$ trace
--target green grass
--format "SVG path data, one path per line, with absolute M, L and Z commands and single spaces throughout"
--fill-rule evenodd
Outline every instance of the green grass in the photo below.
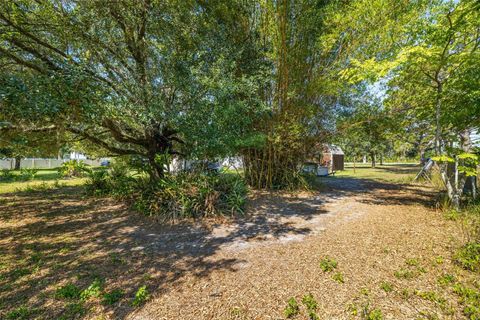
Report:
M 65 178 L 60 175 L 57 168 L 50 169 L 37 169 L 33 179 L 28 180 L 23 177 L 21 170 L 10 170 L 9 173 L 13 179 L 7 181 L 0 179 L 0 194 L 22 191 L 28 192 L 41 191 L 66 186 L 76 186 L 85 184 L 88 178 Z
M 343 177 L 363 179 L 368 179 L 385 182 L 400 183 L 411 183 L 420 169 L 420 166 L 413 164 L 391 164 L 379 165 L 375 168 L 371 168 L 369 164 L 357 164 L 354 173 L 353 166 L 345 166 L 345 170 L 339 171 L 335 174 L 335 177 Z

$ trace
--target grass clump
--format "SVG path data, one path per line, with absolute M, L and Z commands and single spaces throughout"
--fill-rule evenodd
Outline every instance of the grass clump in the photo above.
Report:
M 286 308 L 284 310 L 284 314 L 286 318 L 291 318 L 299 314 L 300 308 L 299 310 L 299 306 L 295 298 L 293 297 L 288 300 Z
M 327 257 L 324 257 L 320 262 L 320 268 L 321 268 L 323 272 L 330 272 L 337 268 L 338 263 L 337 262 L 335 259 Z
M 405 261 L 405 262 L 408 266 L 415 267 L 419 266 L 420 263 L 418 259 L 414 258 L 410 258 Z

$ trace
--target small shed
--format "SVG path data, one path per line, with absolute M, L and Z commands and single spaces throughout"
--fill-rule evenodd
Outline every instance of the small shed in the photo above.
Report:
M 344 170 L 344 154 L 343 150 L 339 147 L 334 145 L 324 145 L 323 150 L 321 156 L 321 162 L 320 160 L 321 165 L 328 168 L 328 173 L 333 173 L 340 170 Z
M 341 148 L 334 145 L 323 144 L 315 148 L 308 160 L 304 165 L 304 171 L 307 172 L 314 173 L 318 176 L 326 176 L 340 170 L 344 170 L 344 154 Z

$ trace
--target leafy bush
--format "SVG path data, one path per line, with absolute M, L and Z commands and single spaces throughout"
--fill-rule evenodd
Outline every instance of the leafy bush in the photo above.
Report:
M 170 175 L 161 180 L 158 185 L 152 187 L 147 184 L 145 189 L 142 190 L 135 202 L 135 207 L 139 210 L 148 214 L 160 215 L 168 219 L 195 218 L 205 216 L 220 214 L 232 214 L 236 212 L 242 213 L 246 198 L 247 188 L 239 176 L 234 175 L 218 174 L 212 175 L 208 174 L 188 173 L 183 173 L 175 176 Z
M 23 180 L 33 180 L 38 172 L 38 170 L 37 169 L 29 168 L 22 168 L 20 171 L 20 179 Z
M 5 169 L 1 169 L 3 170 L 0 170 L 0 181 L 5 182 L 9 182 L 13 180 L 14 180 L 15 176 L 12 170 Z
M 64 177 L 81 177 L 85 175 L 89 170 L 88 171 L 88 167 L 83 161 L 75 160 L 70 160 L 68 161 L 63 163 L 58 169 L 59 174 Z
M 148 215 L 157 215 L 162 217 L 166 220 L 188 218 L 195 218 L 209 215 L 243 213 L 248 189 L 240 176 L 233 174 L 186 172 L 174 175 L 168 174 L 162 179 L 155 183 L 141 175 L 131 175 L 128 164 L 124 162 L 115 162 L 110 170 L 100 169 L 89 172 L 89 180 L 87 184 L 87 190 L 90 194 L 101 195 L 108 194 L 131 203 L 135 209 Z

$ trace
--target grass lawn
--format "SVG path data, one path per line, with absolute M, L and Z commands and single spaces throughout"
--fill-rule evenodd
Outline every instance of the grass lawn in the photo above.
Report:
M 422 167 L 417 164 L 391 164 L 377 165 L 376 168 L 371 168 L 370 164 L 357 164 L 355 170 L 352 164 L 347 164 L 344 171 L 338 171 L 333 177 L 344 177 L 362 179 L 368 179 L 385 182 L 398 183 L 410 183 Z
M 65 186 L 75 186 L 82 185 L 86 182 L 86 178 L 64 178 L 58 173 L 57 169 L 40 169 L 35 174 L 33 178 L 25 178 L 20 170 L 13 170 L 9 171 L 12 175 L 6 182 L 5 179 L 0 178 L 0 194 L 9 193 L 17 191 L 38 191 Z

